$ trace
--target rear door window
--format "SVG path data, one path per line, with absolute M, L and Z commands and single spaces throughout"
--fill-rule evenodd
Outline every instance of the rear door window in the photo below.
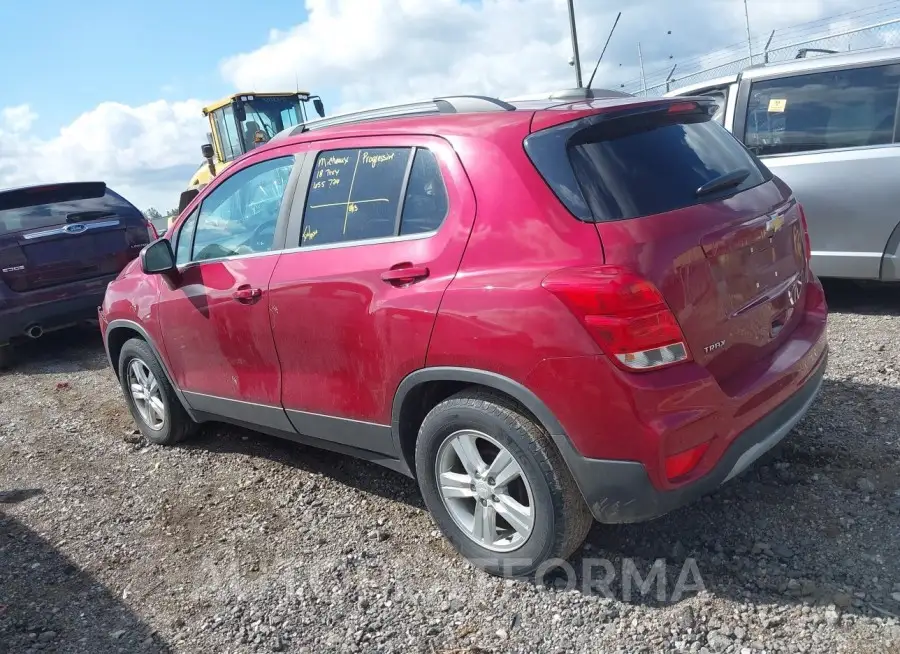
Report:
M 404 236 L 436 231 L 442 223 L 448 211 L 447 193 L 435 155 L 429 149 L 414 147 L 379 147 L 335 150 L 321 152 L 316 159 L 305 208 L 300 243 L 303 247 Z
M 437 231 L 447 214 L 449 207 L 447 194 L 435 155 L 427 149 L 417 148 L 413 164 L 407 185 L 400 227 L 400 235 L 407 235 Z
M 754 82 L 751 87 L 745 131 L 745 142 L 750 149 L 760 156 L 841 148 L 881 145 L 893 142 L 894 127 L 900 82 L 900 65 L 889 65 L 807 74 Z

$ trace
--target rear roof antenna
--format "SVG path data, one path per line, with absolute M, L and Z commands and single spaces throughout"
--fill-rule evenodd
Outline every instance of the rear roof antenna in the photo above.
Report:
M 622 12 L 620 11 L 617 16 L 601 53 L 594 68 L 590 78 L 587 84 L 587 89 L 592 89 L 592 83 L 597 72 L 603 56 L 608 46 L 614 31 L 619 21 Z

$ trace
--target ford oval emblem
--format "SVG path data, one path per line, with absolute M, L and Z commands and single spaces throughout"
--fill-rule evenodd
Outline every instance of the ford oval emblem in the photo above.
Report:
M 83 232 L 87 230 L 87 226 L 80 223 L 64 226 L 64 232 L 71 234 L 78 234 Z

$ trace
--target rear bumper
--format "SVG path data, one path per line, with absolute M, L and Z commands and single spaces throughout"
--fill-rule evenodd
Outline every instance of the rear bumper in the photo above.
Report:
M 633 461 L 589 459 L 570 452 L 566 459 L 597 521 L 607 523 L 626 523 L 650 520 L 702 497 L 745 470 L 752 463 L 782 440 L 805 415 L 821 388 L 827 362 L 827 347 L 810 374 L 794 394 L 734 439 L 711 470 L 701 477 L 683 486 L 667 491 L 657 489 L 652 482 L 644 465 Z
M 48 331 L 84 321 L 97 320 L 97 308 L 102 302 L 107 284 L 115 278 L 116 275 L 60 286 L 28 292 L 18 293 L 12 292 L 0 283 L 0 346 L 20 337 L 25 338 L 25 330 L 34 325 L 40 325 L 44 331 Z

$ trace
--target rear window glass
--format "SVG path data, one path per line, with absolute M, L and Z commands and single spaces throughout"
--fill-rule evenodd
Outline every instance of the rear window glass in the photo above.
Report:
M 139 215 L 138 210 L 126 200 L 100 183 L 78 183 L 18 189 L 0 192 L 0 235 L 14 232 L 51 227 L 73 223 L 127 215 Z
M 670 114 L 652 108 L 648 111 L 609 118 L 597 115 L 534 133 L 525 140 L 526 151 L 537 169 L 558 198 L 575 217 L 585 221 L 604 221 L 630 218 L 667 212 L 729 196 L 765 182 L 772 176 L 750 152 L 723 127 L 710 118 L 711 108 L 686 113 Z M 699 189 L 724 176 L 737 181 L 722 185 L 713 192 L 698 193 Z
M 569 157 L 577 180 L 596 220 L 616 220 L 663 213 L 705 202 L 759 185 L 765 181 L 765 176 L 754 159 L 736 139 L 714 120 L 647 125 L 645 120 L 634 126 L 627 120 L 610 122 L 595 138 L 585 134 L 586 141 L 569 148 Z M 749 173 L 740 184 L 712 194 L 698 195 L 699 188 L 712 181 L 742 169 Z

